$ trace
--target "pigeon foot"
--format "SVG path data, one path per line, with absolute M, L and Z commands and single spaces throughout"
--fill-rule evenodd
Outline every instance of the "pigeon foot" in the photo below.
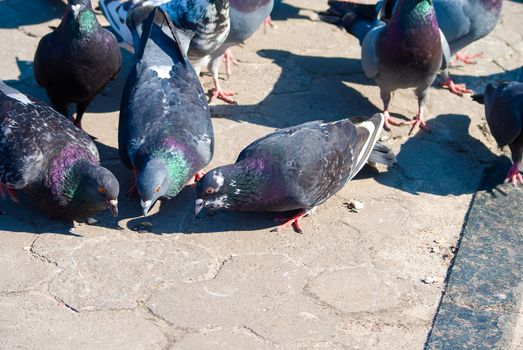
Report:
M 384 114 L 385 118 L 384 123 L 384 129 L 388 131 L 392 130 L 391 129 L 391 126 L 399 126 L 403 124 L 403 122 L 395 118 L 391 117 L 388 111 L 385 111 Z
M 514 163 L 509 170 L 509 171 L 505 180 L 504 183 L 512 183 L 512 185 L 516 187 L 519 184 L 523 184 L 523 177 L 521 173 L 519 172 L 518 165 L 517 163 Z
M 291 225 L 296 233 L 303 234 L 301 227 L 299 222 L 302 217 L 307 216 L 310 212 L 303 210 L 302 209 L 299 213 L 289 218 L 280 217 L 276 217 L 273 221 L 279 222 L 283 222 L 283 223 L 272 229 L 271 232 L 279 232 L 287 228 Z
M 407 122 L 408 125 L 412 125 L 410 132 L 409 130 L 409 135 L 411 135 L 416 132 L 420 129 L 424 129 L 428 131 L 430 130 L 430 128 L 426 123 L 426 122 L 422 120 L 420 116 L 416 116 L 414 120 Z
M 205 171 L 201 170 L 197 172 L 196 172 L 194 176 L 190 181 L 189 179 L 188 185 L 196 184 L 197 182 L 201 180 L 206 173 Z
M 478 62 L 471 60 L 473 59 L 482 56 L 482 53 L 471 54 L 467 54 L 458 52 L 455 56 L 457 61 L 460 61 L 466 64 L 475 64 Z
M 441 84 L 441 87 L 448 89 L 450 92 L 455 94 L 461 97 L 466 93 L 472 93 L 473 91 L 469 89 L 467 89 L 465 84 L 455 84 L 450 77 L 445 82 Z
M 270 28 L 275 29 L 277 28 L 276 24 L 274 24 L 270 15 L 266 17 L 263 23 L 264 31 L 264 33 L 267 33 Z
M 0 198 L 4 199 L 8 197 L 10 200 L 16 203 L 20 202 L 19 201 L 16 195 L 16 193 L 14 189 L 8 187 L 5 185 L 0 183 Z
M 236 93 L 231 91 L 222 90 L 221 88 L 214 88 L 211 90 L 212 94 L 209 102 L 212 103 L 212 102 L 217 100 L 218 99 L 230 104 L 236 104 L 238 103 L 231 98 L 231 97 L 236 95 Z

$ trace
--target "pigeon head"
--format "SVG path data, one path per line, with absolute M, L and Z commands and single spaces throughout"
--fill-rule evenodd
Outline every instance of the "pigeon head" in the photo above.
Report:
M 88 9 L 92 9 L 90 0 L 68 0 L 68 5 L 69 7 L 73 13 L 75 19 L 79 19 L 78 18 L 81 12 L 86 10 Z
M 74 173 L 68 180 L 67 177 L 64 188 L 66 195 L 69 190 L 72 198 L 70 202 L 72 206 L 76 205 L 88 208 L 93 212 L 103 210 L 107 208 L 111 210 L 113 216 L 116 217 L 118 213 L 118 205 L 119 183 L 113 174 L 106 168 L 83 161 L 80 161 L 74 168 Z M 77 182 L 77 188 L 73 191 L 74 187 L 72 183 Z
M 245 210 L 256 204 L 262 194 L 262 189 L 265 184 L 262 162 L 252 161 L 249 162 L 240 162 L 230 165 L 223 166 L 215 169 L 207 173 L 203 178 L 198 181 L 196 191 L 197 197 L 195 207 L 195 215 L 198 215 L 203 208 Z
M 149 210 L 158 198 L 167 195 L 170 187 L 170 180 L 168 172 L 168 166 L 166 160 L 159 158 L 154 158 L 145 164 L 143 168 L 139 173 L 137 180 L 137 190 L 141 200 L 141 204 L 143 211 L 143 215 L 146 216 Z

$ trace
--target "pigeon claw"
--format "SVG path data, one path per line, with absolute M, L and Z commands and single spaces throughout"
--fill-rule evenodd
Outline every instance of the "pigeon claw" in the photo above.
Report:
M 519 185 L 519 184 L 523 184 L 523 177 L 519 170 L 517 163 L 514 163 L 510 169 L 504 182 L 504 183 L 508 183 L 510 182 L 515 187 Z
M 441 87 L 448 89 L 450 92 L 455 94 L 461 97 L 466 93 L 466 94 L 473 93 L 473 91 L 469 89 L 467 89 L 465 84 L 455 84 L 450 77 L 445 82 L 441 84 Z
M 296 233 L 303 234 L 303 232 L 299 223 L 300 219 L 308 214 L 308 212 L 302 211 L 301 211 L 297 214 L 289 218 L 277 217 L 274 220 L 278 222 L 283 222 L 283 223 L 272 229 L 271 232 L 280 232 L 292 225 L 293 228 Z
M 16 191 L 11 188 L 5 185 L 0 183 L 0 198 L 4 199 L 7 198 L 16 203 L 20 202 L 19 201 L 16 195 Z
M 276 24 L 274 24 L 270 15 L 266 17 L 263 23 L 264 31 L 264 33 L 267 33 L 270 28 L 275 29 L 277 28 Z
M 212 94 L 209 102 L 212 103 L 212 102 L 217 100 L 218 99 L 230 104 L 237 104 L 237 102 L 232 99 L 231 98 L 231 97 L 236 95 L 236 92 L 226 91 L 219 88 L 214 88 L 211 90 Z
M 389 131 L 391 130 L 391 126 L 399 126 L 403 124 L 403 122 L 395 118 L 389 116 L 385 118 L 384 125 L 385 130 Z
M 409 135 L 411 135 L 415 133 L 420 129 L 424 129 L 428 131 L 430 131 L 430 127 L 426 124 L 426 122 L 422 120 L 418 115 L 414 120 L 407 122 L 408 125 L 412 125 L 412 126 L 409 132 Z
M 475 64 L 478 62 L 471 60 L 473 59 L 482 56 L 482 53 L 470 54 L 471 55 L 467 54 L 458 52 L 455 56 L 457 61 L 460 61 L 466 64 Z

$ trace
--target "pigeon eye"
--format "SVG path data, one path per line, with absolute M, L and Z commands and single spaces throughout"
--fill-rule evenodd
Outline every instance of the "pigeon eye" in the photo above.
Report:
M 214 193 L 214 189 L 211 187 L 210 187 L 206 189 L 205 192 L 207 194 L 212 194 Z
M 159 185 L 155 190 L 156 193 L 159 193 L 161 188 Z
M 99 192 L 103 194 L 107 191 L 106 190 L 103 186 L 100 186 L 98 189 Z

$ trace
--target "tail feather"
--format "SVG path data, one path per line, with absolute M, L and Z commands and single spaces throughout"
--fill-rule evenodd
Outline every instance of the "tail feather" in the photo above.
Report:
M 484 94 L 476 94 L 471 96 L 472 100 L 473 100 L 481 104 L 484 104 Z
M 379 163 L 388 166 L 393 166 L 396 162 L 396 157 L 389 147 L 379 142 L 377 142 L 374 146 L 372 151 L 369 157 L 368 162 Z

